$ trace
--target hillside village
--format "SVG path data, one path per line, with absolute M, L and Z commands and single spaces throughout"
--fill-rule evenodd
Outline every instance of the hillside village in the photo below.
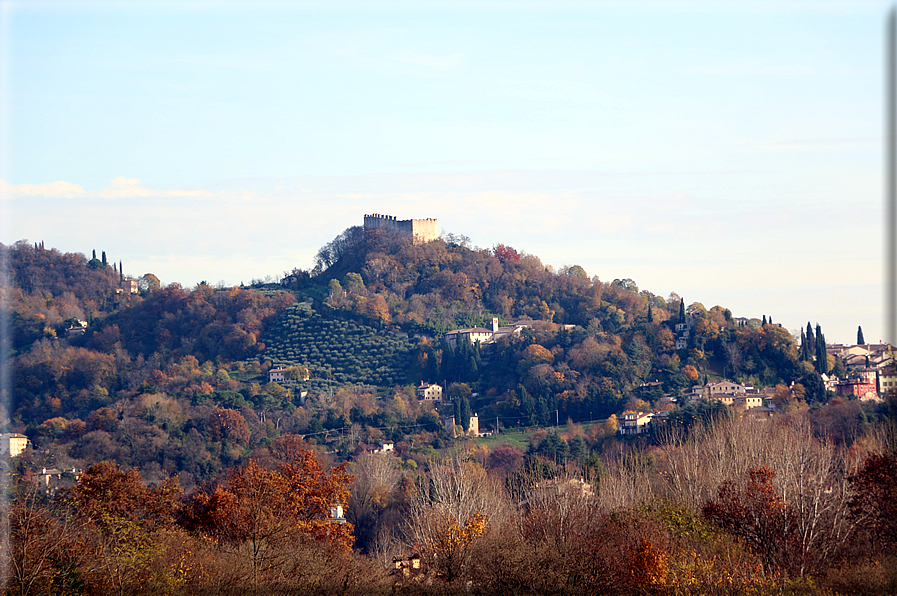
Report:
M 233 585 L 294 585 L 307 581 L 284 571 L 316 560 L 306 579 L 332 591 L 351 584 L 350 593 L 500 592 L 543 593 L 582 573 L 602 593 L 663 593 L 683 584 L 691 594 L 730 576 L 729 593 L 780 593 L 781 582 L 822 582 L 832 592 L 866 582 L 870 593 L 886 593 L 896 576 L 859 578 L 873 561 L 897 562 L 897 541 L 888 542 L 891 473 L 875 471 L 897 460 L 887 447 L 897 406 L 894 349 L 886 344 L 830 345 L 817 323 L 793 335 L 770 318 L 736 317 L 727 308 L 656 295 L 628 279 L 605 282 L 574 265 L 559 271 L 505 244 L 477 249 L 464 236 L 440 233 L 437 219 L 406 220 L 372 213 L 321 248 L 311 269 L 295 268 L 278 280 L 233 287 L 164 285 L 154 274 L 127 275 L 119 263 L 22 242 L 2 247 L 14 284 L 2 290 L 10 311 L 12 389 L 1 416 L 0 452 L 15 507 L 13 517 L 40 510 L 63 546 L 28 561 L 44 582 L 81 581 L 103 594 L 122 576 L 131 590 L 161 589 L 164 576 L 188 592 L 199 587 L 192 573 L 177 575 L 173 566 L 191 560 L 220 594 Z M 739 498 L 766 508 L 756 519 L 782 519 L 780 542 L 750 542 L 754 527 L 738 526 L 731 508 Z M 801 485 L 788 454 L 807 453 L 818 484 Z M 74 558 L 79 540 L 112 562 L 92 569 Z M 250 539 L 249 511 L 263 511 L 274 534 Z M 801 542 L 788 532 L 797 518 L 823 529 Z M 794 504 L 805 498 L 826 504 L 812 521 Z M 243 547 L 255 539 L 273 563 L 266 568 Z M 64 519 L 78 519 L 81 534 L 66 543 Z M 146 559 L 128 559 L 121 553 L 135 544 L 147 545 Z M 738 555 L 746 564 L 735 576 L 725 562 Z M 554 579 L 532 577 L 532 568 L 553 569 Z M 703 530 L 683 536 L 675 519 Z M 264 488 L 262 501 L 254 503 L 247 487 Z M 847 565 L 855 575 L 834 576 L 831 570 Z M 52 570 L 61 559 L 71 562 L 67 572 Z

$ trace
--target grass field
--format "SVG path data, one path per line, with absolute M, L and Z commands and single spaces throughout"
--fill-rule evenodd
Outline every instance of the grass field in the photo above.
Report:
M 532 436 L 541 430 L 549 430 L 554 429 L 555 427 L 528 429 L 522 432 L 510 429 L 502 431 L 503 434 L 477 438 L 474 442 L 487 446 L 490 450 L 502 444 L 510 444 L 524 451 L 528 448 Z M 568 426 L 556 427 L 556 428 L 562 434 L 570 430 Z M 582 426 L 585 431 L 592 425 L 586 424 Z

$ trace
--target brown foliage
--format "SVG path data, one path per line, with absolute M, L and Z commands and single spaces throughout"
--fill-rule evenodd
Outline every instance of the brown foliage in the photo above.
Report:
M 257 585 L 267 573 L 281 572 L 288 561 L 289 544 L 309 538 L 325 543 L 339 550 L 348 550 L 352 543 L 352 525 L 331 520 L 329 507 L 347 503 L 352 477 L 345 472 L 345 465 L 323 471 L 314 454 L 303 448 L 298 438 L 288 437 L 277 446 L 276 452 L 283 458 L 275 469 L 263 467 L 255 460 L 232 470 L 221 484 L 213 489 L 196 491 L 188 503 L 184 518 L 186 527 L 216 541 L 222 548 L 238 554 L 248 561 L 252 584 Z
M 868 456 L 860 468 L 849 479 L 854 491 L 854 495 L 850 502 L 851 514 L 866 532 L 873 547 L 884 548 L 890 550 L 897 547 L 897 457 L 893 453 L 889 454 L 873 453 Z
M 739 538 L 763 558 L 764 564 L 770 570 L 785 567 L 794 556 L 796 537 L 792 534 L 795 526 L 794 514 L 776 493 L 773 483 L 775 473 L 766 466 L 749 470 L 750 479 L 743 487 L 731 481 L 724 482 L 719 488 L 717 498 L 706 503 L 703 508 L 703 515 L 713 523 Z

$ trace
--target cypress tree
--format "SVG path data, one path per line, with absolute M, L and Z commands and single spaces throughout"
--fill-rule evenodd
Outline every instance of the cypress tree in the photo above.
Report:
M 680 298 L 679 313 L 679 322 L 681 323 L 685 323 L 685 315 L 684 298 L 682 298 L 681 300 Z
M 107 266 L 107 259 L 105 251 L 102 251 L 102 256 L 101 260 L 104 267 Z
M 816 330 L 816 355 L 817 361 L 816 365 L 817 371 L 821 374 L 826 374 L 828 370 L 827 354 L 825 340 L 821 330 L 821 326 L 817 323 Z
M 809 321 L 807 324 L 806 334 L 808 345 L 815 347 L 816 339 Z
M 857 336 L 857 344 L 860 345 L 865 345 L 864 335 L 863 334 L 861 326 L 858 327 Z
M 648 306 L 647 319 L 647 320 L 650 324 L 654 320 L 653 315 L 652 306 L 650 303 Z
M 120 282 L 123 282 L 124 279 L 123 274 L 123 268 L 121 260 L 119 263 L 119 270 L 120 278 Z
M 766 326 L 767 324 L 767 320 L 765 315 L 763 315 L 762 320 L 762 326 Z
M 470 406 L 469 401 L 466 397 L 462 397 L 460 405 L 460 423 L 465 432 L 469 430 L 471 414 L 471 410 Z
M 801 329 L 800 338 L 800 361 L 810 361 L 809 348 L 806 335 L 803 329 Z

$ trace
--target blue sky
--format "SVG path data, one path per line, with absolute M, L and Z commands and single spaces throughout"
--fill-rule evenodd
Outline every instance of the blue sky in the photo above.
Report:
M 476 246 L 509 244 L 555 267 L 578 264 L 604 281 L 627 277 L 653 293 L 730 307 L 736 316 L 769 316 L 791 329 L 819 322 L 830 341 L 853 342 L 859 324 L 871 342 L 882 338 L 882 55 L 886 2 L 733 2 L 633 2 L 1 2 L 0 88 L 0 242 L 39 241 L 67 252 L 105 251 L 131 274 L 155 273 L 164 283 L 240 283 L 310 265 L 317 248 L 371 211 L 409 218 L 437 217 L 442 230 L 468 235 Z

